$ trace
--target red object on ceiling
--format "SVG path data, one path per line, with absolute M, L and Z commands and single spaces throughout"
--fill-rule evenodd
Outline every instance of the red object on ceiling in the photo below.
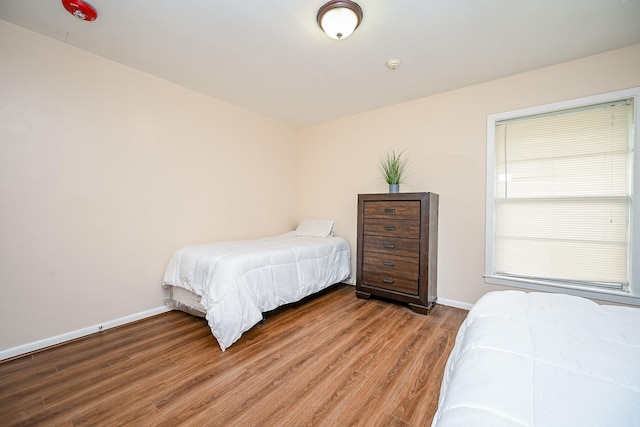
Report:
M 67 11 L 78 18 L 87 21 L 94 21 L 97 17 L 97 13 L 93 7 L 89 4 L 81 0 L 62 0 L 62 4 Z

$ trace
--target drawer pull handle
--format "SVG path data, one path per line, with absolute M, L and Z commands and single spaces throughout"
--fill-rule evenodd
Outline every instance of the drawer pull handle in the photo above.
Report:
M 396 209 L 394 208 L 385 208 L 384 211 L 386 213 L 396 213 Z
M 386 266 L 390 266 L 392 267 L 396 264 L 394 263 L 396 262 L 390 261 L 385 260 L 384 262 L 383 260 L 383 264 Z
M 382 281 L 387 284 L 393 284 L 394 282 L 394 280 L 389 278 L 384 278 Z
M 393 226 L 384 226 L 384 230 L 389 231 L 394 231 L 395 229 L 395 227 Z
M 395 244 L 390 243 L 386 243 L 382 245 L 384 246 L 382 247 L 391 249 L 395 248 Z

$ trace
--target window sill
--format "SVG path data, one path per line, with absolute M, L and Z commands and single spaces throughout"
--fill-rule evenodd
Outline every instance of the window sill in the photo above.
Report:
M 640 306 L 640 296 L 618 291 L 601 289 L 588 289 L 576 286 L 570 286 L 562 284 L 553 284 L 524 280 L 494 276 L 484 276 L 486 283 L 497 285 L 513 287 L 527 290 L 557 293 L 561 293 L 613 303 Z

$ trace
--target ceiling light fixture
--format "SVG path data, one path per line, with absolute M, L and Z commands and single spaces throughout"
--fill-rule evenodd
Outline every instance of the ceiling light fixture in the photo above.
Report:
M 356 3 L 350 0 L 331 0 L 325 4 L 318 10 L 317 17 L 318 24 L 325 33 L 330 37 L 334 39 L 343 39 L 348 37 L 361 23 L 363 16 L 363 12 L 360 6 Z
M 89 21 L 94 21 L 97 17 L 97 13 L 93 7 L 89 4 L 81 0 L 61 0 L 64 7 L 69 13 L 82 20 Z

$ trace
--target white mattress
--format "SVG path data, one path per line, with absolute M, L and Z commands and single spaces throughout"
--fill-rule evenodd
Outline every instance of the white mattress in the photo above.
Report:
M 183 288 L 173 286 L 169 285 L 165 285 L 165 303 L 166 305 L 193 315 L 199 317 L 206 317 L 206 309 L 200 304 L 201 298 L 200 296 Z
M 516 291 L 491 292 L 481 298 L 471 311 L 460 329 L 445 369 L 438 410 L 431 425 L 439 427 L 460 426 L 581 426 L 640 426 L 640 309 L 620 306 L 599 305 L 586 299 L 559 294 L 527 293 Z
M 285 304 L 298 301 L 331 285 L 347 279 L 350 275 L 350 251 L 347 241 L 339 237 L 304 237 L 288 234 L 260 239 L 232 241 L 185 247 L 175 253 L 166 269 L 163 282 L 165 286 L 174 286 L 183 288 L 200 296 L 202 305 L 206 311 L 206 320 L 223 351 L 240 338 L 242 334 L 262 319 L 262 314 Z

